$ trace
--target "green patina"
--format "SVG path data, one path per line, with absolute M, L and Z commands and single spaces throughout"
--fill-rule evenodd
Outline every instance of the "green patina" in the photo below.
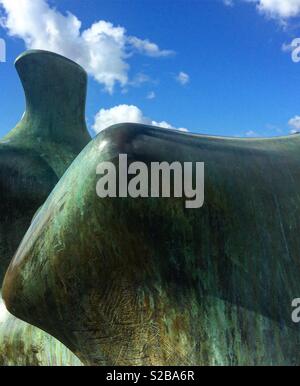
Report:
M 0 142 L 0 280 L 2 281 L 6 270 L 35 213 L 45 200 L 72 161 L 90 140 L 85 121 L 85 105 L 87 76 L 83 69 L 76 64 L 61 56 L 50 52 L 36 50 L 26 52 L 17 59 L 15 64 L 23 86 L 26 98 L 26 110 L 20 122 Z M 0 320 L 0 362 L 5 364 L 6 359 L 9 364 L 46 364 L 59 362 L 63 364 L 64 355 L 69 351 L 53 338 L 43 332 L 16 319 L 11 316 L 6 317 L 10 320 L 3 324 Z M 36 347 L 41 347 L 40 351 L 36 353 L 30 351 L 31 341 L 39 343 Z M 74 363 L 79 363 L 77 359 L 69 353 Z M 56 348 L 53 353 L 51 345 Z
M 198 365 L 288 364 L 300 365 L 299 326 L 291 321 L 291 301 L 300 295 L 299 267 L 300 238 L 300 136 L 265 139 L 236 139 L 191 135 L 137 124 L 120 124 L 105 130 L 86 146 L 56 186 L 31 225 L 7 273 L 4 285 L 4 297 L 11 313 L 45 330 L 62 342 L 86 364 L 169 365 L 193 364 Z M 166 199 L 99 198 L 96 194 L 96 166 L 102 161 L 118 162 L 119 153 L 126 153 L 131 160 L 149 162 L 156 161 L 205 162 L 205 202 L 203 208 L 186 210 L 183 199 Z

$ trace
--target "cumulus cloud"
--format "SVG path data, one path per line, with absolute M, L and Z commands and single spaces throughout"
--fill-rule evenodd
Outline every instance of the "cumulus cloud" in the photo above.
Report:
M 187 85 L 185 84 L 189 83 L 190 79 L 189 75 L 186 73 L 181 71 L 176 77 L 176 80 L 182 85 Z
M 140 123 L 148 125 L 151 125 L 167 129 L 176 129 L 182 131 L 189 131 L 184 128 L 176 128 L 167 122 L 165 121 L 158 122 L 146 117 L 143 113 L 137 106 L 133 105 L 128 105 L 124 104 L 113 107 L 109 109 L 102 109 L 96 114 L 94 123 L 93 130 L 97 133 L 114 124 L 127 122 L 134 123 Z
M 69 12 L 63 14 L 48 5 L 47 0 L 0 0 L 0 7 L 2 5 L 1 26 L 7 29 L 9 35 L 23 39 L 28 49 L 42 49 L 52 51 L 63 55 L 75 61 L 84 67 L 89 74 L 97 81 L 105 86 L 108 91 L 112 92 L 117 83 L 122 87 L 129 83 L 128 75 L 129 69 L 128 59 L 134 52 L 153 57 L 163 57 L 171 55 L 174 51 L 166 50 L 161 50 L 157 44 L 133 36 L 129 36 L 125 28 L 121 26 L 115 26 L 110 22 L 102 20 L 97 21 L 85 30 L 81 30 L 82 23 L 76 16 Z
M 258 11 L 264 14 L 269 17 L 283 20 L 283 21 L 289 18 L 295 17 L 300 15 L 300 0 L 243 0 L 244 2 L 251 3 L 255 4 Z M 234 0 L 223 0 L 223 3 L 228 6 L 234 6 Z
M 291 129 L 290 133 L 293 134 L 300 132 L 300 116 L 296 115 L 296 116 L 290 119 L 288 123 L 291 128 Z
M 300 13 L 300 0 L 260 0 L 256 1 L 258 10 L 263 13 L 270 17 L 286 19 L 292 17 L 298 16 Z

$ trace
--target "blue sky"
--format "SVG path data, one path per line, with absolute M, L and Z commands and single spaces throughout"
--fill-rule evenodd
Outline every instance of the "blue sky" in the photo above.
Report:
M 7 133 L 19 120 L 24 110 L 24 95 L 13 64 L 16 57 L 27 48 L 38 48 L 52 50 L 67 56 L 83 65 L 90 72 L 87 105 L 87 122 L 92 135 L 116 120 L 133 120 L 169 127 L 184 128 L 197 133 L 232 136 L 265 136 L 284 135 L 300 126 L 300 64 L 293 61 L 288 46 L 294 38 L 300 37 L 300 0 L 243 0 L 237 1 L 205 0 L 0 0 L 2 19 L 1 38 L 5 39 L 7 51 L 6 63 L 0 63 L 0 135 Z M 98 60 L 93 66 L 89 58 L 96 53 Z

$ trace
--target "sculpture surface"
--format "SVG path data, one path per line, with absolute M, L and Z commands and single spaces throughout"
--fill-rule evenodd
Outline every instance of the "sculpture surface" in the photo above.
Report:
M 32 220 L 33 216 L 46 199 L 51 191 L 70 164 L 90 139 L 85 122 L 85 104 L 87 80 L 87 75 L 81 67 L 62 56 L 46 51 L 35 50 L 26 52 L 17 59 L 15 64 L 23 86 L 26 98 L 26 110 L 19 124 L 0 141 L 0 279 L 1 283 L 9 263 Z M 44 351 L 42 358 L 38 350 L 35 354 L 34 364 L 38 362 L 43 364 L 43 358 L 49 364 L 49 355 L 51 348 L 45 349 L 43 339 L 47 344 L 52 340 L 52 345 L 57 348 L 56 358 L 52 356 L 57 363 L 65 355 L 59 351 L 63 346 L 41 331 L 16 320 L 3 309 L 4 318 L 0 319 L 0 363 L 4 363 L 9 352 L 11 364 L 15 358 L 15 364 L 29 364 L 30 348 L 25 355 L 20 347 L 34 346 Z M 73 356 L 74 363 L 79 363 L 77 359 Z
M 4 285 L 4 298 L 10 312 L 50 333 L 62 342 L 86 364 L 111 365 L 202 365 L 285 364 L 294 365 L 300 363 L 299 328 L 291 319 L 291 301 L 300 294 L 299 268 L 300 233 L 300 136 L 265 139 L 236 139 L 193 135 L 136 124 L 120 124 L 107 129 L 86 146 L 62 178 L 37 215 L 21 244 L 6 274 Z M 186 209 L 182 198 L 99 198 L 96 193 L 97 176 L 96 169 L 100 161 L 111 161 L 117 165 L 119 154 L 127 154 L 130 161 L 205 162 L 205 202 L 202 208 Z

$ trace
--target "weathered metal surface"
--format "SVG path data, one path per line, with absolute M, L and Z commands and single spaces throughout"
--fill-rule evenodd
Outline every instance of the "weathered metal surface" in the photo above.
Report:
M 1 297 L 0 300 L 0 366 L 42 366 L 81 366 L 82 364 L 74 355 L 71 351 L 70 351 L 57 340 L 48 334 L 34 326 L 28 324 L 16 318 L 8 313 Z
M 1 216 L 0 227 L 0 266 L 1 280 L 13 255 L 30 223 L 35 212 L 45 200 L 59 179 L 73 160 L 90 140 L 85 123 L 85 106 L 87 75 L 78 65 L 59 55 L 43 51 L 27 51 L 17 59 L 15 65 L 22 82 L 26 98 L 26 110 L 20 123 L 0 141 L 0 212 Z
M 85 105 L 87 78 L 86 74 L 81 67 L 65 58 L 53 53 L 38 50 L 25 52 L 17 59 L 15 65 L 22 82 L 26 98 L 26 110 L 19 124 L 0 141 L 0 278 L 1 282 L 11 259 L 30 224 L 33 216 L 46 199 L 51 191 L 70 164 L 90 139 L 85 122 Z M 37 353 L 36 357 L 42 365 L 52 360 L 56 363 L 65 356 L 59 350 L 68 350 L 46 334 L 9 316 L 5 325 L 0 324 L 0 363 L 5 365 L 5 357 L 9 350 L 10 356 L 9 363 L 12 363 L 15 354 L 16 364 L 27 363 L 31 361 L 27 353 L 22 353 L 20 347 L 30 345 L 31 340 L 38 341 L 40 346 L 50 342 L 57 351 L 53 357 L 53 349 L 41 347 L 44 353 Z M 77 359 L 73 355 L 74 363 L 78 363 Z
M 196 365 L 213 364 L 231 365 L 254 364 L 300 364 L 300 348 L 299 326 L 291 321 L 291 300 L 300 295 L 299 265 L 300 241 L 300 135 L 269 139 L 234 139 L 191 135 L 136 124 L 125 124 L 111 127 L 96 137 L 79 155 L 55 188 L 30 227 L 6 275 L 4 286 L 4 298 L 9 310 L 17 316 L 47 331 L 66 345 L 86 364 L 140 364 L 173 365 L 192 364 Z M 102 161 L 112 161 L 116 163 L 119 153 L 126 153 L 131 161 L 192 161 L 205 162 L 205 204 L 200 209 L 186 209 L 182 198 L 99 198 L 96 194 L 96 166 Z

